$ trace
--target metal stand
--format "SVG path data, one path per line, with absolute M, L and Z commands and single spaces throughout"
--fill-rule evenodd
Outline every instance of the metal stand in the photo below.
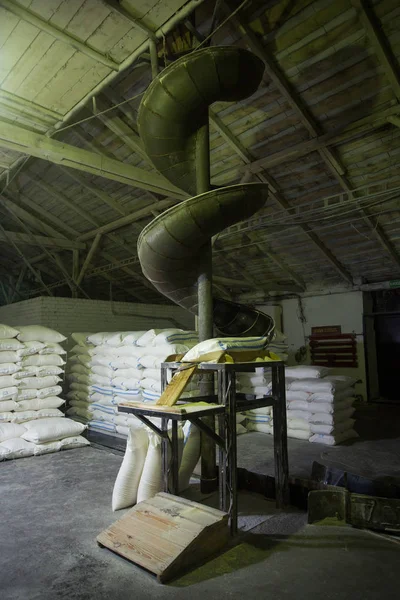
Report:
M 276 504 L 278 508 L 282 508 L 289 503 L 286 406 L 284 362 L 270 362 L 243 363 L 230 364 L 202 363 L 198 366 L 201 371 L 217 374 L 218 388 L 217 396 L 196 398 L 197 402 L 203 400 L 216 403 L 208 407 L 200 406 L 194 411 L 184 412 L 184 401 L 172 408 L 177 412 L 171 412 L 171 408 L 154 405 L 135 407 L 133 402 L 128 408 L 127 403 L 119 406 L 119 411 L 134 414 L 162 438 L 162 456 L 164 491 L 178 495 L 179 470 L 177 425 L 178 421 L 190 421 L 219 448 L 219 509 L 228 513 L 231 535 L 236 535 L 238 510 L 237 501 L 237 454 L 236 413 L 272 405 L 273 410 Z M 260 367 L 272 370 L 272 394 L 258 399 L 236 393 L 236 372 L 253 372 Z M 176 370 L 182 367 L 181 363 L 162 363 L 162 390 L 166 386 L 168 369 Z M 150 421 L 147 416 L 161 417 L 162 421 L 161 430 Z M 216 415 L 219 422 L 219 434 L 208 424 L 210 420 L 214 421 Z M 168 420 L 172 421 L 171 440 L 167 431 Z

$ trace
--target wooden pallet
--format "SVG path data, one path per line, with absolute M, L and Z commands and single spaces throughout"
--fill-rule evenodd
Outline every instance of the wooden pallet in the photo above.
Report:
M 201 564 L 222 549 L 229 540 L 228 517 L 226 513 L 186 499 L 165 493 L 160 493 L 152 498 L 138 504 L 126 514 L 98 536 L 97 541 L 100 546 L 105 547 L 155 574 L 162 583 L 185 572 L 190 567 Z

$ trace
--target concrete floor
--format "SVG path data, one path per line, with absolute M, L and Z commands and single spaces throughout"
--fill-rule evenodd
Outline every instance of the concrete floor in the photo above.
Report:
M 322 596 L 332 600 L 368 600 L 398 598 L 398 572 L 400 543 L 384 536 L 346 527 L 319 527 L 306 525 L 306 515 L 298 511 L 277 512 L 271 503 L 259 496 L 244 494 L 240 496 L 240 524 L 242 532 L 237 544 L 215 559 L 166 586 L 161 586 L 153 576 L 95 544 L 96 535 L 123 513 L 111 512 L 111 493 L 121 460 L 120 454 L 92 447 L 43 456 L 11 461 L 0 464 L 0 600 L 124 600 L 152 598 L 204 600 L 205 594 L 210 598 L 270 598 L 285 600 Z M 311 468 L 310 459 L 324 455 L 328 462 L 357 461 L 368 472 L 375 471 L 379 460 L 381 474 L 399 475 L 400 438 L 391 438 L 395 430 L 392 418 L 388 418 L 387 439 L 358 441 L 350 447 L 329 448 L 296 441 L 290 442 L 291 468 L 301 473 Z M 241 465 L 254 468 L 254 459 L 267 473 L 272 465 L 270 437 L 259 434 L 247 434 L 239 438 Z

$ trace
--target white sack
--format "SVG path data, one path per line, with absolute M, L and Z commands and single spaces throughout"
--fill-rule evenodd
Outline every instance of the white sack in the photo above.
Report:
M 46 388 L 57 385 L 61 378 L 57 376 L 47 376 L 43 377 L 29 377 L 19 380 L 20 388 L 26 388 L 35 389 L 39 390 L 43 388 Z
M 196 426 L 189 421 L 187 421 L 183 427 L 184 439 L 183 453 L 179 470 L 179 485 L 178 487 L 179 493 L 185 490 L 189 487 L 191 477 L 198 461 L 200 457 L 201 440 L 200 431 Z
M 85 346 L 91 343 L 86 339 L 92 334 L 89 332 L 75 332 L 71 334 L 72 341 L 73 340 L 77 345 L 81 345 Z
M 79 435 L 84 431 L 85 427 L 83 424 L 71 420 L 67 418 L 45 418 L 34 421 L 25 423 L 27 430 L 22 437 L 26 440 L 37 444 L 61 439 L 68 437 Z
M 47 342 L 44 348 L 39 351 L 39 354 L 45 355 L 48 354 L 55 354 L 62 355 L 66 354 L 66 350 L 58 343 L 54 342 Z
M 118 347 L 124 345 L 130 346 L 131 345 L 135 345 L 137 339 L 139 339 L 146 331 L 138 331 L 136 332 L 118 332 L 107 338 L 105 342 L 108 345 L 112 347 Z
M 54 386 L 44 388 L 37 390 L 36 394 L 37 398 L 46 398 L 50 396 L 57 396 L 61 394 L 62 392 L 62 387 L 58 385 Z
M 32 340 L 34 341 L 29 341 L 22 344 L 21 343 L 21 348 L 19 351 L 20 357 L 32 355 L 37 353 L 41 350 L 46 347 L 45 344 L 36 340 Z
M 311 423 L 310 428 L 312 433 L 322 434 L 329 435 L 336 435 L 342 432 L 353 428 L 355 420 L 350 418 L 338 423 L 334 425 L 330 425 L 317 423 Z
M 18 387 L 15 385 L 9 387 L 0 389 L 0 407 L 2 401 L 11 400 L 17 400 L 18 392 Z
M 355 411 L 355 407 L 351 407 L 340 411 L 338 411 L 332 414 L 326 413 L 313 413 L 310 417 L 310 422 L 315 423 L 322 423 L 331 425 L 332 424 L 336 424 L 347 419 L 351 418 Z
M 0 389 L 11 388 L 9 387 L 18 386 L 19 382 L 17 378 L 16 378 L 12 375 L 2 375 L 4 376 L 0 376 Z
M 17 339 L 13 338 L 0 338 L 0 351 L 5 351 L 9 350 L 14 351 L 20 350 L 24 348 L 24 344 L 18 341 Z
M 23 367 L 32 365 L 33 366 L 45 366 L 49 365 L 56 366 L 64 366 L 65 362 L 60 355 L 56 354 L 50 354 L 46 355 L 34 354 L 35 355 L 23 357 L 21 362 Z
M 334 436 L 332 435 L 327 435 L 315 434 L 310 437 L 309 442 L 323 444 L 332 446 L 341 443 L 350 439 L 357 438 L 358 434 L 352 429 L 349 429 L 338 434 Z
M 20 437 L 17 438 L 9 439 L 4 442 L 0 443 L 0 460 L 8 459 L 7 460 L 20 458 L 32 456 L 34 453 L 34 444 L 24 440 Z
M 16 337 L 19 333 L 20 332 L 16 329 L 11 327 L 5 324 L 0 324 L 0 338 L 12 338 Z
M 21 366 L 17 363 L 10 363 L 4 362 L 6 363 L 0 363 L 0 376 L 14 374 L 21 370 Z
M 63 399 L 55 396 L 51 396 L 44 398 L 36 398 L 29 400 L 24 400 L 16 403 L 17 406 L 14 410 L 18 412 L 23 411 L 39 410 L 52 408 L 56 409 L 63 405 L 65 402 Z
M 35 340 L 42 342 L 63 342 L 67 338 L 58 332 L 49 328 L 39 325 L 30 325 L 18 327 L 20 333 L 17 336 L 19 340 L 25 342 Z
M 39 444 L 34 444 L 34 455 L 36 456 L 50 453 L 62 450 L 78 448 L 90 445 L 90 442 L 82 436 L 71 436 L 73 437 L 68 437 L 61 440 Z
M 1 443 L 9 439 L 20 437 L 26 430 L 25 426 L 15 423 L 0 423 L 0 443 Z
M 16 401 L 19 402 L 23 400 L 27 400 L 32 399 L 37 397 L 37 391 L 36 389 L 24 388 L 26 389 L 17 388 L 18 392 L 16 397 Z
M 137 500 L 138 490 L 140 480 L 147 455 L 149 440 L 147 432 L 144 428 L 137 428 L 129 431 L 125 455 L 116 479 L 113 491 L 112 500 L 112 507 L 113 511 L 119 510 L 135 504 Z
M 285 373 L 286 377 L 296 379 L 303 379 L 322 378 L 329 374 L 329 369 L 326 367 L 320 366 L 300 365 L 299 366 L 287 367 L 285 369 Z
M 161 441 L 158 435 L 149 430 L 148 434 L 149 444 L 137 492 L 137 503 L 147 500 L 163 490 L 161 452 Z
M 21 357 L 19 351 L 0 351 L 0 364 L 9 363 L 18 363 L 21 359 Z

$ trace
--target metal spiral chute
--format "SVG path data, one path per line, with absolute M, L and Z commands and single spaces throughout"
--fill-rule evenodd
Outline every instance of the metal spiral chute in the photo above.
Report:
M 264 63 L 248 50 L 232 47 L 212 47 L 196 51 L 180 59 L 165 69 L 153 80 L 142 99 L 138 116 L 139 130 L 144 148 L 155 168 L 172 183 L 187 192 L 191 197 L 161 214 L 142 230 L 138 243 L 138 255 L 144 275 L 164 296 L 193 313 L 198 314 L 198 279 L 203 270 L 211 238 L 229 226 L 249 218 L 265 204 L 268 194 L 268 185 L 263 183 L 248 183 L 222 187 L 201 194 L 197 194 L 199 177 L 198 140 L 201 128 L 208 124 L 208 107 L 216 101 L 237 101 L 247 98 L 256 91 L 261 81 L 264 69 Z M 273 335 L 274 325 L 272 318 L 252 308 L 214 297 L 213 320 L 220 336 L 265 336 L 270 339 Z

